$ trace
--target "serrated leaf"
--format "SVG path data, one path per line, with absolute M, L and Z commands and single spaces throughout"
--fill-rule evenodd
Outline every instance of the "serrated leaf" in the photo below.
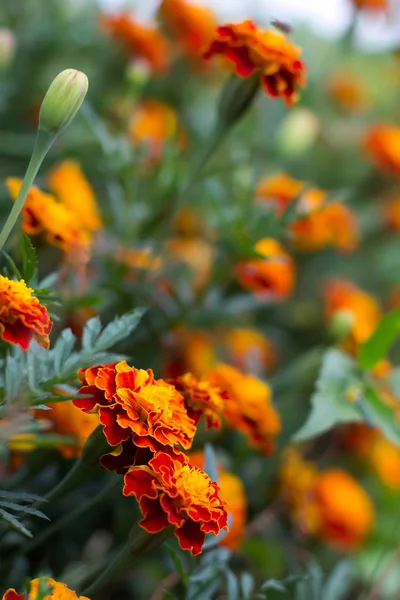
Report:
M 0 493 L 0 499 L 4 498 L 8 500 L 18 500 L 22 502 L 44 502 L 47 500 L 40 495 L 27 493 L 1 490 Z
M 95 343 L 101 331 L 101 322 L 99 317 L 94 317 L 87 321 L 84 328 L 82 336 L 82 347 L 84 351 L 91 350 L 95 345 Z
M 114 320 L 106 326 L 99 336 L 95 346 L 95 351 L 98 352 L 110 348 L 130 335 L 139 322 L 146 309 L 138 308 L 132 311 L 114 319 Z
M 36 272 L 37 266 L 37 259 L 36 252 L 29 237 L 23 233 L 21 241 L 22 252 L 23 270 L 23 277 L 26 283 L 28 284 L 34 276 Z
M 52 351 L 52 357 L 53 355 L 55 374 L 60 375 L 65 369 L 65 365 L 67 361 L 70 357 L 76 342 L 76 338 L 70 328 L 63 330 L 56 343 Z
M 15 530 L 29 538 L 33 537 L 32 533 L 27 529 L 25 525 L 18 520 L 15 516 L 0 508 L 0 517 L 11 525 Z
M 346 391 L 353 386 L 361 384 L 356 374 L 356 366 L 354 361 L 340 350 L 330 349 L 325 354 L 320 374 L 316 384 L 316 390 L 311 398 L 312 408 L 307 421 L 293 437 L 294 442 L 303 441 L 324 433 L 339 423 L 357 422 L 362 420 L 362 415 L 358 406 L 346 399 Z
M 7 501 L 0 500 L 0 507 L 16 512 L 22 512 L 26 514 L 32 515 L 46 520 L 50 520 L 50 518 L 42 512 L 36 509 L 29 506 L 26 506 Z
M 400 334 L 400 309 L 397 309 L 384 316 L 371 336 L 365 343 L 361 345 L 358 354 L 359 365 L 365 370 L 373 368 L 378 361 L 386 357 L 392 345 Z

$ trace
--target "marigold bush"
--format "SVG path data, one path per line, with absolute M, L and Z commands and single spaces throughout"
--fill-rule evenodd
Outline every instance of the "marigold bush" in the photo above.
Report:
M 400 474 L 400 261 L 398 247 L 400 224 L 399 54 L 387 28 L 396 18 L 395 2 L 388 0 L 342 0 L 344 30 L 333 39 L 288 17 L 278 3 L 258 2 L 221 3 L 210 0 L 166 0 L 123 3 L 61 0 L 1 1 L 0 43 L 0 596 L 5 600 L 166 600 L 306 600 L 397 600 L 400 596 L 399 522 Z M 385 32 L 385 51 L 372 45 L 372 31 L 378 24 Z

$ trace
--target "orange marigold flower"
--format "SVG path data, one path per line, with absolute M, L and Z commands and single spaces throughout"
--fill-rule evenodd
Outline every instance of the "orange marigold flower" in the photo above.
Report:
M 254 248 L 256 252 L 264 257 L 250 259 L 237 264 L 235 268 L 237 277 L 243 287 L 265 298 L 280 299 L 285 299 L 292 292 L 295 282 L 295 269 L 294 262 L 290 255 L 285 252 L 279 242 L 270 238 L 265 238 L 258 241 Z
M 229 516 L 229 529 L 227 533 L 221 540 L 220 545 L 234 550 L 238 548 L 244 536 L 247 517 L 247 499 L 245 487 L 239 477 L 234 474 L 224 469 L 218 464 L 218 484 L 220 488 L 220 497 L 226 505 L 226 509 Z M 191 464 L 201 469 L 204 469 L 204 453 L 200 451 L 189 453 L 188 457 Z
M 400 196 L 397 195 L 387 199 L 383 207 L 385 221 L 392 229 L 396 231 L 400 231 Z
M 47 349 L 50 345 L 49 336 L 52 328 L 52 324 L 47 309 L 41 305 L 38 299 L 31 294 L 35 291 L 28 287 L 24 280 L 17 281 L 11 280 L 4 276 L 0 275 L 0 336 L 4 341 L 19 345 L 23 350 L 27 350 L 32 339 L 35 339 L 38 344 Z
M 221 416 L 223 412 L 226 395 L 217 387 L 211 384 L 208 380 L 204 379 L 198 380 L 192 373 L 187 373 L 183 375 L 167 381 L 176 388 L 183 396 L 189 417 L 192 418 L 197 425 L 203 415 L 204 415 L 206 423 L 206 429 L 213 428 L 220 429 L 221 425 Z
M 375 165 L 384 171 L 394 175 L 400 176 L 400 127 L 387 124 L 378 124 L 371 127 L 365 136 L 363 144 L 366 154 Z
M 215 14 L 210 8 L 189 3 L 184 0 L 162 0 L 160 8 L 160 13 L 167 26 L 176 38 L 179 45 L 183 51 L 190 56 L 196 58 L 202 55 L 209 46 L 215 34 L 215 30 L 217 26 L 217 22 Z
M 242 328 L 231 328 L 223 334 L 223 339 L 224 349 L 227 355 L 228 362 L 243 371 L 263 372 L 266 369 L 273 369 L 276 363 L 277 356 L 275 348 L 271 342 L 258 331 L 254 329 Z
M 171 106 L 164 102 L 153 99 L 149 99 L 138 104 L 133 113 L 129 125 L 129 137 L 134 143 L 148 146 L 151 154 L 156 157 L 161 157 L 165 143 L 178 137 L 178 120 L 176 112 Z
M 51 593 L 44 597 L 40 596 L 40 600 L 90 600 L 84 596 L 78 596 L 75 591 L 69 589 L 65 583 L 58 582 L 51 578 L 44 577 L 35 579 L 30 581 L 29 600 L 37 600 L 39 597 L 39 587 L 42 580 L 52 589 Z M 13 589 L 8 589 L 3 596 L 3 600 L 26 600 L 26 594 L 19 594 Z
M 282 495 L 289 507 L 292 518 L 300 529 L 310 535 L 315 535 L 331 545 L 347 551 L 357 548 L 363 541 L 371 528 L 374 518 L 374 509 L 370 498 L 354 479 L 351 475 L 341 469 L 333 468 L 321 473 L 312 462 L 304 461 L 297 450 L 290 449 L 285 453 L 281 476 L 281 485 Z
M 125 496 L 134 495 L 137 499 L 144 518 L 139 522 L 141 527 L 150 533 L 156 533 L 171 525 L 175 528 L 175 534 L 182 549 L 189 550 L 194 555 L 201 553 L 206 533 L 212 533 L 217 536 L 221 529 L 227 529 L 227 513 L 219 494 L 219 487 L 200 469 L 191 465 L 188 458 L 181 453 L 173 455 L 158 451 L 146 466 L 135 466 L 129 469 L 124 478 L 125 483 L 123 492 Z
M 102 223 L 93 189 L 82 171 L 81 167 L 77 162 L 70 160 L 66 160 L 54 167 L 47 175 L 47 181 L 50 189 L 59 199 L 75 216 L 82 226 L 90 231 L 95 231 L 102 228 Z
M 349 336 L 349 341 L 355 346 L 364 342 L 368 339 L 375 329 L 379 322 L 381 315 L 381 310 L 377 301 L 374 297 L 357 287 L 354 283 L 344 280 L 331 280 L 325 284 L 324 289 L 325 315 L 327 320 L 331 320 L 335 318 L 339 315 L 345 316 L 348 324 Z
M 217 28 L 217 36 L 204 56 L 207 60 L 215 55 L 222 55 L 228 61 L 233 64 L 237 74 L 242 77 L 250 77 L 254 72 L 259 72 L 262 85 L 267 94 L 274 98 L 281 96 L 288 105 L 294 104 L 298 99 L 298 88 L 305 84 L 305 65 L 300 59 L 301 49 L 293 44 L 282 32 L 274 30 L 260 30 L 250 19 L 238 24 L 228 24 Z
M 312 492 L 311 500 L 315 505 L 318 516 L 315 533 L 327 542 L 345 550 L 350 550 L 358 547 L 364 540 L 372 526 L 374 519 L 374 507 L 369 497 L 353 477 L 340 468 L 332 468 L 319 475 Z
M 257 184 L 255 196 L 257 202 L 261 202 L 268 207 L 275 209 L 278 215 L 281 216 L 289 204 L 294 199 L 299 196 L 302 191 L 305 187 L 307 183 L 295 179 L 282 172 L 274 175 L 262 178 Z
M 123 464 L 123 460 L 135 454 L 135 447 L 148 448 L 154 452 L 161 449 L 180 445 L 186 449 L 190 448 L 196 431 L 194 421 L 188 416 L 182 395 L 174 387 L 161 379 L 155 380 L 152 370 L 144 370 L 129 366 L 124 360 L 116 364 L 89 368 L 80 372 L 80 377 L 83 384 L 79 394 L 93 396 L 90 398 L 73 401 L 74 405 L 89 413 L 98 413 L 100 422 L 104 427 L 104 433 L 109 444 L 117 447 L 112 456 L 118 459 L 118 470 L 123 470 L 133 462 Z M 110 459 L 101 462 L 106 468 L 110 468 Z
M 45 193 L 35 186 L 31 186 L 22 211 L 23 230 L 29 235 L 43 233 L 47 242 L 61 249 L 65 252 L 70 253 L 80 248 L 85 249 L 89 248 L 91 239 L 90 232 L 84 228 L 72 211 L 50 194 Z M 11 196 L 15 200 L 22 184 L 22 180 L 14 178 L 7 178 L 6 184 Z
M 377 12 L 384 11 L 388 11 L 389 5 L 388 0 L 352 0 L 353 5 L 360 10 L 364 10 Z
M 271 400 L 271 391 L 269 386 L 253 375 L 245 375 L 230 365 L 221 364 L 205 375 L 207 379 L 226 393 L 223 416 L 229 426 L 243 433 L 251 445 L 263 453 L 268 454 L 273 450 L 275 438 L 282 428 L 279 415 L 273 406 Z
M 143 61 L 155 72 L 162 73 L 166 71 L 169 64 L 169 45 L 167 41 L 159 31 L 153 27 L 145 25 L 134 20 L 128 12 L 121 12 L 123 13 L 113 15 L 109 14 L 102 17 L 102 22 L 105 29 L 111 36 L 119 42 L 122 42 L 130 53 L 136 58 Z

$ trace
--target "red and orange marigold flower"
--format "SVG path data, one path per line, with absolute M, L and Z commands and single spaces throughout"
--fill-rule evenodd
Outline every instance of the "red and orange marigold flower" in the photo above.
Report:
M 204 415 L 207 429 L 214 427 L 218 430 L 221 426 L 221 415 L 223 414 L 226 395 L 217 387 L 213 385 L 206 379 L 197 379 L 192 373 L 187 373 L 183 375 L 169 380 L 168 383 L 172 384 L 183 396 L 188 414 L 195 422 L 196 426 L 203 415 Z
M 137 59 L 142 61 L 153 71 L 157 73 L 162 73 L 167 70 L 169 63 L 170 55 L 169 44 L 162 34 L 154 27 L 140 23 L 133 18 L 127 11 L 122 13 L 113 15 L 111 14 L 103 15 L 102 22 L 104 28 L 116 41 L 121 42 L 132 55 Z
M 394 125 L 384 124 L 378 124 L 371 127 L 365 136 L 363 143 L 364 149 L 367 155 L 373 163 L 383 171 L 400 177 L 400 127 Z
M 123 361 L 116 364 L 89 368 L 80 372 L 80 377 L 83 383 L 79 394 L 92 396 L 90 398 L 74 400 L 74 405 L 89 413 L 98 413 L 100 422 L 104 427 L 104 433 L 109 444 L 117 447 L 110 457 L 105 456 L 102 462 L 106 468 L 115 469 L 121 472 L 132 464 L 131 460 L 134 456 L 137 448 L 146 448 L 154 452 L 163 448 L 181 446 L 185 449 L 189 449 L 196 431 L 195 422 L 188 416 L 182 395 L 174 387 L 161 379 L 156 380 L 152 371 L 134 368 Z
M 276 240 L 269 238 L 265 238 L 258 241 L 254 248 L 257 253 L 261 255 L 260 258 L 254 258 L 238 263 L 235 268 L 236 275 L 242 286 L 248 290 L 253 292 L 263 298 L 270 299 L 281 300 L 290 295 L 294 287 L 295 281 L 295 268 L 293 260 Z
M 190 3 L 185 0 L 162 0 L 160 7 L 160 15 L 168 28 L 174 36 L 183 52 L 191 57 L 198 58 L 207 50 L 214 36 L 217 25 L 216 17 L 213 11 L 208 7 Z
M 27 350 L 32 339 L 46 349 L 50 346 L 49 336 L 52 328 L 52 322 L 46 309 L 33 294 L 34 290 L 28 287 L 24 280 L 17 281 L 11 280 L 4 276 L 0 275 L 0 338 L 7 342 L 19 345 L 23 350 Z
M 132 495 L 136 497 L 143 515 L 139 525 L 149 533 L 157 533 L 170 526 L 174 526 L 174 531 L 182 549 L 188 550 L 194 555 L 201 553 L 206 534 L 211 533 L 217 535 L 223 529 L 227 529 L 227 512 L 219 494 L 219 487 L 200 469 L 191 465 L 188 458 L 181 453 L 175 454 L 169 454 L 165 452 L 157 452 L 146 466 L 132 466 L 124 476 L 124 495 L 128 496 Z
M 271 391 L 268 385 L 253 375 L 245 375 L 230 365 L 220 364 L 206 374 L 206 378 L 214 385 L 219 387 L 222 391 L 226 392 L 223 417 L 230 427 L 239 431 L 246 436 L 250 444 L 264 454 L 269 454 L 274 448 L 274 441 L 281 429 L 280 418 L 271 401 Z
M 287 105 L 293 105 L 298 99 L 298 88 L 305 85 L 305 66 L 300 58 L 301 49 L 293 44 L 282 32 L 275 30 L 261 30 L 250 19 L 238 24 L 228 24 L 218 28 L 216 37 L 205 54 L 206 60 L 218 54 L 224 57 L 228 63 L 232 64 L 235 71 L 240 77 L 249 77 L 255 73 L 259 73 L 262 86 L 268 95 L 274 98 L 282 97 Z
M 44 581 L 47 586 L 53 591 L 44 597 L 40 594 L 40 600 L 90 600 L 84 596 L 78 596 L 75 591 L 69 589 L 65 583 L 55 581 L 54 579 L 45 577 L 46 578 L 38 578 L 30 581 L 29 600 L 37 600 L 39 597 L 39 588 L 41 581 Z M 8 589 L 3 596 L 3 600 L 27 600 L 26 594 L 19 594 L 13 589 Z

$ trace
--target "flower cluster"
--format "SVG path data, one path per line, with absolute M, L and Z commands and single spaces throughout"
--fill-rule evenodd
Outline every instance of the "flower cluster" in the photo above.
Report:
M 194 554 L 201 552 L 206 533 L 218 534 L 221 528 L 227 528 L 227 515 L 218 493 L 218 486 L 201 470 L 191 465 L 179 448 L 187 449 L 191 447 L 196 430 L 196 423 L 203 412 L 209 424 L 218 425 L 218 417 L 213 413 L 220 400 L 217 391 L 188 375 L 177 381 L 179 388 L 161 379 L 156 380 L 152 371 L 137 369 L 124 362 L 83 370 L 80 374 L 83 385 L 80 390 L 81 394 L 90 397 L 74 400 L 75 406 L 88 413 L 97 413 L 108 443 L 114 448 L 113 452 L 102 457 L 101 462 L 105 468 L 124 474 L 124 494 L 136 496 L 143 514 L 140 524 L 147 532 L 155 533 L 171 525 L 175 528 L 175 533 L 183 549 L 188 549 Z
M 205 54 L 205 58 L 209 59 L 216 55 L 222 56 L 234 69 L 237 74 L 242 77 L 248 77 L 255 73 L 259 73 L 262 86 L 268 95 L 274 98 L 281 96 L 288 105 L 294 104 L 298 99 L 298 88 L 305 84 L 305 66 L 300 58 L 301 49 L 294 45 L 282 32 L 275 30 L 260 30 L 253 21 L 247 20 L 238 24 L 228 24 L 218 28 L 216 37 Z
M 339 468 L 333 468 L 320 472 L 315 464 L 305 461 L 296 449 L 287 449 L 280 474 L 281 488 L 281 495 L 289 510 L 291 517 L 299 529 L 306 533 L 320 538 L 334 547 L 347 551 L 355 549 L 361 544 L 371 529 L 374 518 L 374 508 L 369 497 L 349 473 Z
M 52 327 L 52 323 L 46 308 L 42 305 L 36 297 L 32 295 L 34 290 L 28 287 L 23 280 L 17 281 L 11 280 L 4 276 L 0 275 L 0 338 L 7 342 L 19 345 L 23 350 L 27 350 L 32 339 L 47 349 L 50 344 L 49 337 Z

